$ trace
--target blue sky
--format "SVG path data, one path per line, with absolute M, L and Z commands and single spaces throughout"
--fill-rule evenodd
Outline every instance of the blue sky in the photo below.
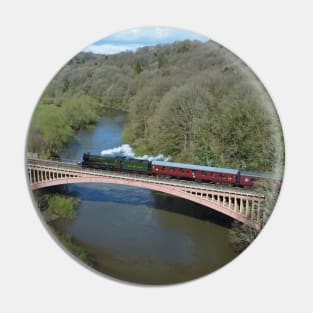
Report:
M 88 47 L 83 51 L 87 52 L 91 52 L 101 54 L 112 54 L 117 53 L 128 50 L 135 51 L 137 48 L 145 46 L 151 46 L 159 44 L 174 43 L 172 42 L 188 39 L 193 40 L 206 41 L 209 39 L 205 36 L 192 32 L 180 29 L 165 27 L 146 27 L 142 28 L 136 28 L 114 34 L 104 38 L 96 42 Z

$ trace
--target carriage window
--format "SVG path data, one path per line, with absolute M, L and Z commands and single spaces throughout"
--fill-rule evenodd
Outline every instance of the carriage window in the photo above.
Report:
M 211 177 L 214 177 L 215 175 L 215 173 L 213 172 L 211 172 Z
M 171 172 L 174 172 L 174 168 L 172 166 L 170 169 Z
M 195 175 L 195 171 L 193 169 L 192 171 L 192 175 Z
M 228 180 L 232 180 L 232 176 L 228 176 Z
M 203 171 L 201 172 L 202 176 L 205 176 L 207 174 L 205 173 L 207 172 Z
M 179 171 L 182 173 L 184 173 L 184 169 L 180 168 Z
M 166 169 L 164 165 L 162 168 L 162 171 L 165 171 Z
M 220 176 L 220 177 L 224 178 L 225 176 L 225 175 L 221 173 Z

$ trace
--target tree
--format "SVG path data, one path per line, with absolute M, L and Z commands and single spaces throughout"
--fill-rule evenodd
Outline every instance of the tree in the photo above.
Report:
M 136 74 L 140 74 L 143 70 L 142 64 L 138 61 L 137 61 L 134 66 L 134 69 Z
M 61 108 L 51 105 L 40 105 L 35 112 L 32 121 L 31 126 L 30 137 L 33 133 L 36 136 L 30 139 L 31 148 L 33 151 L 43 155 L 47 157 L 52 157 L 57 156 L 64 144 L 70 140 L 73 136 L 73 132 L 71 128 L 68 124 L 65 118 Z

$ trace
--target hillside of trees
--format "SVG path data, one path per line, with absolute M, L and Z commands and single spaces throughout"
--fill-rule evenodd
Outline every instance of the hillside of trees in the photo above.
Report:
M 232 168 L 269 173 L 278 178 L 282 178 L 284 162 L 284 148 L 282 131 L 278 117 L 271 99 L 261 83 L 251 70 L 237 57 L 228 50 L 211 40 L 205 43 L 187 40 L 171 44 L 140 48 L 135 52 L 124 52 L 113 55 L 98 55 L 90 53 L 79 53 L 64 66 L 49 84 L 41 98 L 32 120 L 28 141 L 28 151 L 38 153 L 47 158 L 57 156 L 65 144 L 72 139 L 75 131 L 97 122 L 100 116 L 107 110 L 121 110 L 128 113 L 127 123 L 123 134 L 124 142 L 130 144 L 139 155 L 170 155 L 172 161 Z M 263 186 L 264 191 L 269 193 L 269 202 L 265 204 L 266 217 L 270 215 L 279 191 Z M 256 235 L 255 231 L 249 236 L 244 227 L 236 225 L 233 238 L 246 237 L 248 244 Z M 238 246 L 246 247 L 241 239 Z
M 97 55 L 89 53 L 80 53 L 68 62 L 50 83 L 40 101 L 32 123 L 29 145 L 31 151 L 38 151 L 47 155 L 56 155 L 62 145 L 70 139 L 74 131 L 96 121 L 103 110 L 112 108 L 127 111 L 129 118 L 124 134 L 124 141 L 134 147 L 139 154 L 163 154 L 172 156 L 172 160 L 197 164 L 203 164 L 267 172 L 275 171 L 278 176 L 282 173 L 283 150 L 282 134 L 279 121 L 271 100 L 263 86 L 246 65 L 225 48 L 210 40 L 205 43 L 194 41 L 185 41 L 172 44 L 141 48 L 136 53 L 126 52 L 113 55 Z

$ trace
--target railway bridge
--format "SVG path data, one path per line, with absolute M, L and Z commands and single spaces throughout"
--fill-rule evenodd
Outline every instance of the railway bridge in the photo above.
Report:
M 186 199 L 220 212 L 252 227 L 259 229 L 261 224 L 263 212 L 261 206 L 264 196 L 250 190 L 222 185 L 216 185 L 200 183 L 183 180 L 179 180 L 139 174 L 84 168 L 73 161 L 57 161 L 38 159 L 27 159 L 27 166 L 28 178 L 32 190 L 58 185 L 77 183 L 99 183 L 118 184 L 150 189 Z

